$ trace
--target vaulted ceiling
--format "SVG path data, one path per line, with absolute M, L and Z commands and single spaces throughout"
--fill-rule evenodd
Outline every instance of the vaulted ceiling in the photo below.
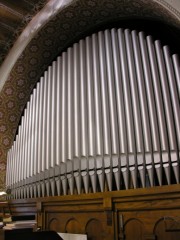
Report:
M 74 0 L 0 0 L 0 190 L 4 188 L 7 153 L 13 142 L 20 118 L 26 103 L 34 86 L 47 68 L 62 50 L 78 39 L 86 35 L 90 32 L 101 28 L 105 25 L 117 22 L 124 23 L 128 19 L 131 23 L 133 28 L 134 19 L 139 19 L 139 25 L 141 29 L 146 25 L 145 20 L 149 20 L 154 24 L 148 29 L 158 36 L 165 37 L 165 44 L 171 43 L 172 48 L 174 47 L 180 54 L 180 12 L 168 3 L 166 3 L 170 0 Z M 35 34 L 25 43 L 23 48 L 15 58 L 13 50 L 17 45 L 20 50 L 21 46 L 33 31 Z M 26 32 L 16 46 L 16 44 L 28 26 L 33 27 L 32 31 Z M 36 23 L 36 17 L 42 10 L 44 10 L 40 20 Z M 10 69 L 6 77 L 4 77 L 5 73 L 2 66 Z M 36 32 L 40 24 L 41 29 Z M 14 56 L 14 63 L 10 62 Z M 45 24 L 41 24 L 44 20 Z M 161 23 L 158 26 L 157 22 Z M 174 1 L 178 3 L 179 0 Z

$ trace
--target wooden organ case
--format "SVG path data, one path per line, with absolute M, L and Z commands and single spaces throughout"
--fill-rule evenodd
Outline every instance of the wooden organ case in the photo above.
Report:
M 178 239 L 180 235 L 180 198 L 179 171 L 180 149 L 180 67 L 178 55 L 172 54 L 168 46 L 163 46 L 160 41 L 142 32 L 126 29 L 115 28 L 97 32 L 75 43 L 60 55 L 45 72 L 34 89 L 24 111 L 13 146 L 8 152 L 7 173 L 6 185 L 12 190 L 13 199 L 9 200 L 12 214 L 19 215 L 36 215 L 39 227 L 60 232 L 77 233 L 86 233 L 90 239 Z

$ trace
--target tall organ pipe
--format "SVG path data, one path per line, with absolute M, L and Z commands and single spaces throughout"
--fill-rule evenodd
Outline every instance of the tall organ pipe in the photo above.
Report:
M 56 137 L 57 133 L 56 129 L 57 113 L 57 94 L 57 63 L 55 60 L 52 65 L 52 77 L 51 81 L 52 85 L 51 104 L 51 117 L 51 140 L 50 144 L 51 146 L 50 167 L 55 167 L 56 159 L 57 158 L 56 153 L 57 153 L 56 148 Z
M 159 41 L 156 41 L 155 44 L 156 51 L 158 64 L 159 65 L 160 79 L 162 88 L 164 107 L 165 107 L 166 121 L 168 132 L 169 147 L 170 149 L 171 160 L 177 160 L 177 150 L 178 152 L 177 146 L 178 148 L 177 144 L 175 128 L 173 114 L 173 110 L 171 106 L 171 102 L 169 85 L 166 72 L 165 70 L 165 66 L 164 59 L 162 53 L 161 46 Z
M 121 186 L 121 171 L 119 174 L 121 167 L 124 167 L 126 171 L 127 163 L 127 156 L 128 158 L 127 151 L 127 141 L 126 122 L 125 118 L 124 99 L 124 94 L 122 84 L 121 69 L 119 68 L 120 64 L 119 49 L 118 38 L 116 29 L 112 29 L 111 32 L 112 43 L 113 61 L 114 72 L 115 80 L 115 84 L 117 107 L 118 130 L 119 140 L 119 157 L 116 170 L 115 169 L 114 173 L 117 189 L 120 190 Z
M 175 73 L 177 86 L 179 97 L 179 102 L 180 100 L 180 65 L 179 58 L 177 54 L 174 54 L 172 57 L 174 69 Z
M 127 160 L 125 168 L 122 168 L 123 175 L 126 189 L 130 188 L 129 187 L 129 166 L 133 166 L 135 163 L 134 146 L 134 137 L 133 126 L 132 109 L 130 91 L 129 81 L 129 77 L 127 67 L 127 60 L 125 44 L 124 33 L 122 29 L 119 29 L 118 32 L 119 51 L 120 59 L 120 65 L 122 73 L 122 85 L 124 94 L 125 112 L 126 121 L 127 135 L 127 140 L 125 148 L 126 148 Z
M 174 113 L 175 126 L 176 128 L 178 141 L 179 145 L 178 145 L 180 150 L 180 147 L 180 112 L 180 104 L 178 96 L 178 91 L 176 86 L 175 77 L 173 70 L 172 63 L 168 46 L 164 46 L 163 49 L 165 61 L 169 83 L 170 91 L 171 95 L 171 99 Z
M 61 138 L 62 124 L 60 114 L 61 116 L 61 108 L 62 100 L 61 98 L 62 94 L 61 90 L 62 90 L 61 71 L 62 71 L 62 59 L 63 58 L 59 57 L 57 59 L 57 80 L 56 78 L 57 86 L 57 90 L 56 88 L 57 95 L 56 104 L 57 102 L 56 111 L 56 137 L 55 141 L 56 147 L 56 158 L 55 163 L 56 165 L 60 165 L 60 161 L 61 157 L 60 156 L 62 144 L 61 142 Z
M 141 117 L 140 106 L 138 90 L 137 80 L 135 68 L 132 41 L 131 35 L 129 30 L 125 32 L 126 45 L 127 53 L 128 69 L 130 82 L 130 86 L 132 99 L 132 103 L 134 120 L 134 128 L 136 144 L 136 151 L 134 148 L 134 152 L 137 152 L 137 161 L 135 158 L 136 163 L 135 164 L 134 174 L 135 182 L 135 189 L 137 186 L 137 172 L 138 166 L 142 166 L 138 168 L 141 170 L 139 171 L 143 171 L 145 176 L 145 169 L 144 154 L 143 134 L 141 126 Z
M 39 89 L 40 87 L 39 92 L 39 105 L 38 122 L 37 128 L 38 134 L 38 141 L 37 139 L 38 143 L 38 146 L 37 151 L 38 149 L 37 158 L 37 172 L 39 175 L 41 171 L 42 159 L 42 145 L 43 137 L 42 139 L 43 131 L 43 107 L 44 91 L 44 81 L 43 77 L 41 77 L 40 82 Z

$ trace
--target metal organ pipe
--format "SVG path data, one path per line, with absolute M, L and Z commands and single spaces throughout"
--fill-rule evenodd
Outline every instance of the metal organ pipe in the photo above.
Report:
M 135 146 L 134 131 L 133 124 L 134 126 L 132 111 L 132 102 L 130 89 L 129 76 L 128 66 L 127 59 L 126 47 L 125 45 L 126 43 L 125 38 L 127 33 L 128 35 L 128 30 L 125 31 L 125 34 L 122 29 L 119 29 L 118 31 L 120 56 L 120 64 L 122 72 L 122 78 L 124 95 L 125 103 L 125 110 L 127 125 L 127 145 L 129 161 L 129 166 L 134 165 L 135 161 L 134 148 Z
M 118 39 L 117 30 L 112 28 L 111 32 L 112 42 L 113 62 L 114 71 L 115 83 L 115 92 L 117 105 L 117 119 L 118 125 L 119 145 L 119 152 L 118 161 L 113 170 L 114 175 L 117 189 L 120 190 L 121 188 L 121 178 L 122 180 L 121 171 L 121 167 L 123 167 L 123 172 L 126 171 L 127 165 L 127 147 L 126 149 L 127 143 L 126 122 L 125 117 L 124 100 L 124 96 L 122 84 L 121 69 L 119 68 L 120 64 L 119 49 Z
M 175 79 L 174 73 L 172 65 L 172 60 L 171 62 L 170 54 L 168 46 L 164 46 L 163 48 L 165 61 L 166 65 L 167 72 L 169 85 L 170 88 L 171 98 L 174 114 L 175 125 L 177 134 L 177 141 L 179 144 L 179 149 L 180 147 L 180 112 L 180 104 L 178 96 L 178 92 Z
M 153 41 L 152 37 L 140 32 L 114 28 L 112 29 L 98 32 L 75 43 L 59 56 L 45 72 L 32 93 L 23 114 L 16 138 L 7 156 L 7 171 L 6 180 L 7 188 L 11 188 L 14 198 L 44 197 L 48 196 L 85 193 L 109 190 L 108 191 L 179 183 L 180 137 L 180 66 L 177 54 L 171 56 L 169 48 L 161 45 L 159 40 Z
M 176 158 L 176 153 L 177 152 L 179 152 L 178 143 L 176 138 L 176 134 L 178 134 L 175 129 L 174 116 L 173 110 L 171 102 L 171 98 L 169 86 L 166 69 L 163 53 L 163 52 L 160 41 L 155 41 L 155 46 L 157 58 L 158 65 L 159 69 L 160 77 L 162 87 L 162 91 L 164 99 L 163 98 L 164 102 L 166 116 L 166 120 L 168 132 L 168 136 L 169 144 L 170 151 L 171 161 L 175 161 L 176 163 L 174 163 L 172 164 L 174 172 L 175 172 L 176 181 L 179 182 L 179 169 L 178 171 L 179 166 L 178 159 L 179 159 L 178 154 Z M 176 162 L 176 160 L 177 158 L 177 162 Z
M 39 84 L 39 110 L 38 117 L 37 134 L 37 138 L 38 138 L 37 140 L 38 144 L 37 149 L 38 153 L 37 151 L 37 173 L 40 174 L 41 169 L 42 153 L 42 143 L 43 127 L 43 107 L 44 91 L 44 82 L 42 76 L 40 80 L 41 84 Z
M 145 165 L 143 161 L 144 157 L 143 133 L 142 131 L 141 124 L 141 117 L 139 97 L 137 81 L 134 59 L 133 50 L 132 40 L 131 36 L 130 31 L 126 31 L 125 35 L 127 52 L 127 57 L 129 73 L 130 85 L 132 100 L 132 104 L 134 120 L 134 129 L 136 144 L 136 151 L 134 148 L 134 154 L 136 155 L 135 160 L 135 166 L 131 167 L 130 168 L 131 172 L 135 174 L 131 175 L 133 176 L 134 188 L 137 188 L 137 173 L 138 169 L 140 172 L 145 171 Z M 144 186 L 144 179 L 142 183 Z M 139 169 L 138 168 L 139 165 Z
M 172 57 L 173 65 L 175 73 L 177 86 L 179 97 L 179 101 L 180 99 L 180 65 L 179 58 L 177 54 L 174 54 Z
M 62 61 L 61 57 L 58 57 L 57 60 L 57 80 L 56 78 L 57 85 L 56 92 L 57 96 L 56 103 L 56 128 L 55 126 L 56 132 L 56 137 L 55 141 L 56 147 L 56 154 L 55 165 L 60 165 L 60 161 L 61 143 L 61 137 L 60 139 L 61 133 L 61 129 L 62 131 L 61 125 L 62 127 L 61 120 L 61 116 L 60 118 L 61 112 L 61 96 L 62 96 L 61 92 L 62 86 L 61 76 L 62 66 Z
M 93 34 L 92 37 L 92 48 L 93 68 L 93 80 L 94 86 L 94 104 L 95 110 L 94 108 L 95 114 L 95 133 L 96 131 L 95 138 L 95 158 L 90 161 L 93 163 L 89 172 L 92 184 L 93 192 L 97 192 L 97 175 L 96 166 L 103 162 L 103 140 L 102 129 L 103 131 L 102 124 L 102 113 L 101 94 L 101 85 L 99 80 L 100 78 L 100 71 L 99 60 L 98 45 L 98 41 L 97 34 Z M 101 173 L 100 169 L 98 173 Z

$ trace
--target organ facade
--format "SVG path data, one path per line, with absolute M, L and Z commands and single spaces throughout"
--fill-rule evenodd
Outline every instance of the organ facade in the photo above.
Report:
M 6 189 L 12 193 L 7 198 L 12 216 L 28 218 L 33 216 L 37 221 L 38 227 L 43 230 L 53 230 L 60 232 L 87 234 L 88 239 L 129 239 L 180 239 L 180 204 L 179 181 L 180 140 L 180 70 L 179 23 L 180 17 L 178 1 L 171 2 L 164 0 L 149 1 L 143 0 L 121 1 L 110 0 L 94 1 L 60 1 L 50 0 L 25 29 L 10 52 L 0 69 L 2 94 L 0 98 L 0 169 L 7 158 L 6 175 Z M 3 132 L 2 124 L 7 129 Z
M 174 184 L 179 184 L 180 128 L 180 120 L 179 88 L 180 76 L 179 61 L 177 53 L 172 55 L 168 46 L 162 46 L 160 40 L 153 40 L 152 36 L 146 36 L 144 32 L 132 31 L 128 29 L 110 29 L 93 34 L 75 43 L 60 55 L 47 69 L 34 89 L 24 111 L 15 141 L 8 154 L 7 187 L 11 189 L 15 198 L 35 197 L 73 194 L 78 193 L 100 192 L 134 188 L 142 188 Z

